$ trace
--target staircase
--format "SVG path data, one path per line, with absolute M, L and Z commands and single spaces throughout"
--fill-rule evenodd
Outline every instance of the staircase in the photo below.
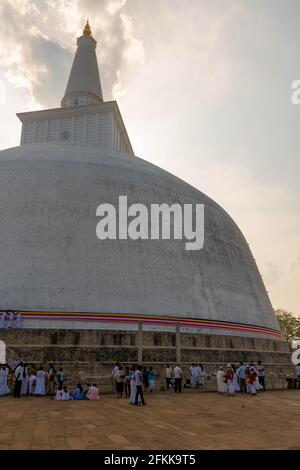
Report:
M 9 367 L 13 370 L 15 369 L 17 365 L 21 362 L 23 362 L 21 357 L 12 349 L 11 348 L 7 348 L 6 353 L 6 362 Z

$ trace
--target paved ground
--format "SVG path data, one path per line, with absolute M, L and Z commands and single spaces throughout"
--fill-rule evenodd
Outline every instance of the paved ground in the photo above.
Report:
M 105 449 L 110 450 L 153 449 L 201 449 L 300 449 L 300 391 L 265 392 L 255 397 L 239 396 L 232 398 L 220 396 L 214 393 L 198 393 L 189 391 L 180 395 L 170 391 L 146 396 L 148 405 L 144 407 L 130 406 L 125 399 L 119 401 L 113 396 L 105 396 L 98 402 L 56 402 L 46 398 L 25 398 L 18 400 L 9 397 L 0 399 L 0 449 Z

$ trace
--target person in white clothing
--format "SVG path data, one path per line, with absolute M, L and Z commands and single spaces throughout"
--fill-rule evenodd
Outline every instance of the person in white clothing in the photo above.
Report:
M 14 326 L 14 316 L 13 312 L 9 312 L 7 313 L 6 322 L 6 328 L 13 328 Z
M 36 375 L 33 371 L 30 373 L 29 380 L 29 396 L 33 395 L 34 393 L 34 391 L 36 383 Z
M 62 392 L 63 392 L 62 395 L 62 400 L 67 401 L 71 399 L 69 391 L 66 386 L 64 386 Z
M 45 383 L 46 373 L 43 368 L 42 365 L 39 369 L 39 370 L 36 375 L 36 384 L 34 394 L 37 396 L 45 396 L 46 394 L 46 388 Z
M 227 386 L 225 382 L 225 375 L 223 367 L 221 366 L 217 372 L 217 380 L 218 392 L 222 394 L 226 394 L 227 392 Z
M 165 370 L 166 387 L 167 390 L 169 390 L 171 385 L 172 373 L 173 373 L 172 369 L 173 368 L 168 365 L 170 364 L 167 364 L 167 366 Z
M 191 384 L 192 388 L 194 386 L 195 388 L 196 384 L 196 366 L 193 362 L 190 368 L 191 380 Z
M 174 391 L 176 394 L 177 390 L 180 394 L 182 391 L 182 370 L 179 364 L 177 364 L 177 365 L 174 369 L 175 384 Z
M 8 375 L 8 371 L 7 367 L 3 366 L 4 367 L 0 368 L 0 396 L 4 396 L 9 394 L 10 392 L 10 390 L 7 384 Z
M 234 372 L 233 377 L 233 385 L 235 392 L 240 392 L 240 386 L 239 384 L 237 370 L 235 365 L 233 364 L 232 363 L 233 374 Z
M 4 329 L 8 327 L 7 317 L 8 317 L 6 312 L 2 312 L 0 319 L 0 329 Z
M 199 392 L 200 389 L 204 389 L 205 385 L 205 383 L 206 373 L 202 364 L 200 364 L 196 366 L 196 386 Z

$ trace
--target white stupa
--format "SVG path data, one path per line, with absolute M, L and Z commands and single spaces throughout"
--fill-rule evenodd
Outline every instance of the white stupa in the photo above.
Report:
M 78 47 L 65 93 L 60 108 L 17 114 L 22 123 L 21 146 L 0 152 L 0 197 L 1 231 L 0 295 L 1 309 L 21 310 L 25 327 L 36 328 L 97 328 L 134 329 L 141 323 L 150 328 L 171 329 L 178 327 L 200 333 L 210 333 L 280 339 L 279 327 L 258 269 L 245 238 L 231 218 L 218 204 L 196 189 L 165 171 L 135 156 L 116 101 L 104 102 L 95 51 L 96 42 L 87 23 L 82 36 L 77 41 Z M 111 203 L 117 207 L 119 195 L 127 195 L 129 204 L 142 203 L 149 207 L 151 203 L 205 204 L 205 247 L 199 251 L 186 251 L 182 240 L 99 240 L 96 236 L 96 210 L 100 203 Z

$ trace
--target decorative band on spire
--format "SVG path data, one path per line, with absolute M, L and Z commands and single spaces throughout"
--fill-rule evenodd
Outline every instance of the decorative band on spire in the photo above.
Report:
M 92 36 L 92 32 L 89 24 L 89 20 L 88 19 L 85 27 L 83 31 L 83 35 L 87 37 L 91 37 Z

